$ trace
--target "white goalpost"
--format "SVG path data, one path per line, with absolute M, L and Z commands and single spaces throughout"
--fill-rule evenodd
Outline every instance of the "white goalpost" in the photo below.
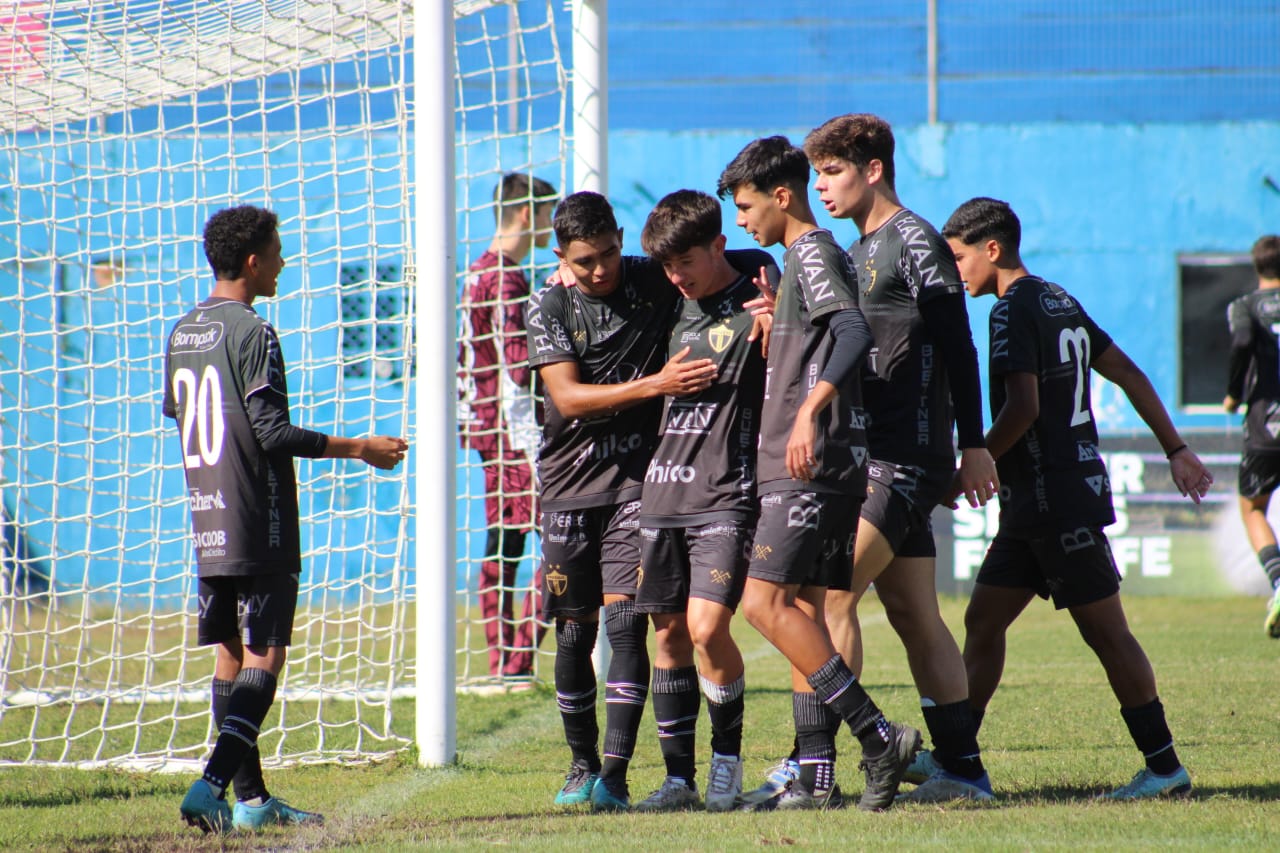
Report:
M 505 685 L 489 676 L 476 586 L 485 535 L 478 458 L 459 447 L 453 419 L 456 300 L 466 266 L 493 237 L 493 188 L 503 173 L 522 170 L 571 190 L 570 36 L 575 20 L 562 0 L 249 0 L 0 0 L 0 441 L 0 763 L 195 769 L 208 751 L 211 649 L 196 647 L 190 517 L 173 425 L 159 414 L 163 351 L 168 329 L 212 287 L 199 236 L 207 215 L 230 204 L 263 204 L 279 213 L 286 263 L 277 297 L 254 304 L 282 337 L 295 423 L 332 434 L 403 434 L 411 440 L 411 464 L 386 473 L 334 460 L 298 460 L 304 573 L 290 657 L 260 742 L 265 765 L 372 760 L 416 745 L 424 765 L 452 761 L 454 691 Z M 514 593 L 530 587 L 537 539 L 531 536 Z M 525 275 L 540 282 L 554 259 L 535 251 Z

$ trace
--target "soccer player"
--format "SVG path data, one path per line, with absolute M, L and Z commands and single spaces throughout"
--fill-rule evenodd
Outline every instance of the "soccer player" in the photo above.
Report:
M 1173 480 L 1180 492 L 1198 504 L 1213 478 L 1180 436 L 1146 376 L 1063 288 L 1028 273 L 1020 258 L 1021 223 L 1006 202 L 977 197 L 960 205 L 943 227 L 971 296 L 998 295 L 990 314 L 990 395 L 993 420 L 986 444 L 997 460 L 1002 485 L 999 529 L 981 566 L 966 614 L 965 659 L 971 704 L 980 720 L 998 685 L 1004 664 L 1007 629 L 1035 595 L 1052 599 L 1056 608 L 1069 610 L 1083 638 L 1101 661 L 1131 735 L 1147 764 L 1129 783 L 1106 794 L 1111 800 L 1188 795 L 1192 784 L 1175 751 L 1150 662 L 1128 626 L 1119 596 L 1119 576 L 1103 528 L 1115 521 L 1107 472 L 1098 449 L 1097 429 L 1091 408 L 1090 377 L 1093 369 L 1122 389 L 1167 454 Z
M 211 215 L 203 231 L 204 251 L 216 278 L 212 294 L 177 322 L 167 342 L 163 414 L 178 421 L 198 571 L 198 644 L 218 646 L 212 686 L 212 715 L 218 736 L 201 778 L 194 782 L 180 805 L 182 818 L 206 831 L 255 830 L 267 825 L 322 823 L 322 816 L 291 807 L 267 792 L 256 743 L 260 727 L 272 703 L 291 637 L 301 570 L 299 514 L 293 457 L 355 458 L 387 471 L 403 460 L 408 445 L 403 439 L 383 436 L 355 439 L 324 435 L 291 424 L 284 364 L 276 331 L 251 308 L 256 298 L 274 296 L 284 263 L 276 214 L 261 208 L 240 205 Z M 238 801 L 229 808 L 224 793 L 233 782 Z
M 1243 402 L 1246 408 L 1242 457 L 1238 477 L 1239 507 L 1249 540 L 1274 590 L 1264 622 L 1264 633 L 1273 638 L 1280 638 L 1280 547 L 1266 515 L 1273 492 L 1280 486 L 1280 343 L 1280 236 L 1270 235 L 1257 239 L 1251 252 L 1259 288 L 1231 302 L 1228 318 L 1231 341 L 1227 395 L 1223 405 L 1227 412 L 1235 413 Z
M 858 807 L 878 811 L 891 805 L 904 774 L 921 742 L 917 730 L 887 721 L 832 645 L 822 616 L 827 587 L 849 588 L 858 512 L 866 491 L 866 453 L 859 371 L 872 340 L 859 307 L 855 274 L 829 232 L 817 227 L 807 200 L 809 165 L 803 152 L 780 135 L 751 141 L 725 169 L 718 183 L 719 195 L 731 195 L 738 212 L 737 223 L 763 247 L 781 242 L 786 248 L 774 316 L 758 455 L 759 513 L 742 601 L 743 614 L 791 663 L 798 774 L 777 796 L 748 804 L 751 809 L 837 808 L 845 803 L 835 779 L 836 744 L 831 712 L 847 723 L 862 746 L 866 786 Z
M 934 748 L 909 772 L 908 781 L 924 783 L 906 798 L 923 802 L 992 798 L 990 782 L 981 761 L 975 723 L 970 714 L 961 652 L 940 614 L 936 598 L 934 542 L 930 516 L 936 504 L 950 499 L 953 482 L 974 507 L 987 503 L 998 487 L 995 465 L 984 444 L 978 362 L 967 319 L 962 284 L 949 248 L 930 224 L 902 205 L 895 190 L 894 139 L 889 123 L 871 114 L 848 114 L 831 119 L 808 134 L 803 147 L 817 175 L 814 188 L 831 216 L 852 219 L 861 235 L 849 251 L 858 278 L 860 304 L 875 341 L 862 378 L 869 452 L 867 496 L 861 508 L 851 590 L 829 590 L 825 617 L 834 643 L 856 673 L 861 671 L 862 655 L 857 606 L 873 581 L 890 622 L 904 644 Z M 958 429 L 961 463 L 956 473 L 952 425 Z
M 651 700 L 667 772 L 662 787 L 635 807 L 641 811 L 662 811 L 697 807 L 695 739 L 701 692 L 708 698 L 712 753 L 704 804 L 709 812 L 734 809 L 741 793 L 744 662 L 729 626 L 740 600 L 755 515 L 755 461 L 765 370 L 761 346 L 752 340 L 752 308 L 760 294 L 750 278 L 737 271 L 726 259 L 720 201 L 705 193 L 687 189 L 674 192 L 660 200 L 645 222 L 641 244 L 646 254 L 661 265 L 682 299 L 668 345 L 669 356 L 689 348 L 689 358 L 710 360 L 716 367 L 715 381 L 701 392 L 666 400 L 661 440 L 646 471 L 640 510 L 641 564 L 635 607 L 652 618 L 656 641 Z
M 630 807 L 626 776 L 650 682 L 646 618 L 634 608 L 639 564 L 638 520 L 642 485 L 658 436 L 664 396 L 682 397 L 706 389 L 717 375 L 711 359 L 688 359 L 687 347 L 668 360 L 665 350 L 680 293 L 667 282 L 661 265 L 647 258 L 622 256 L 622 235 L 608 201 L 598 193 L 580 191 L 563 199 L 552 218 L 563 275 L 571 286 L 545 288 L 531 295 L 526 317 L 531 367 L 537 370 L 546 390 L 546 415 L 538 461 L 542 512 L 544 612 L 556 625 L 555 691 L 573 761 L 556 804 L 591 803 L 592 810 L 622 810 Z M 606 728 L 603 763 L 597 750 L 596 677 L 592 660 L 602 602 L 612 655 L 606 682 Z M 747 270 L 757 270 L 771 259 L 763 252 L 742 254 Z
M 548 182 L 522 173 L 505 174 L 495 189 L 496 234 L 486 251 L 471 264 L 461 306 L 463 326 L 459 336 L 462 444 L 478 451 L 484 476 L 487 534 L 479 584 L 479 597 L 492 675 L 523 677 L 532 675 L 534 653 L 545 630 L 536 623 L 537 586 L 526 598 L 518 624 L 513 617 L 513 588 L 527 537 L 534 524 L 534 483 L 533 458 L 539 438 L 524 324 L 524 311 L 531 289 L 520 265 L 535 245 L 542 249 L 549 243 L 556 190 Z

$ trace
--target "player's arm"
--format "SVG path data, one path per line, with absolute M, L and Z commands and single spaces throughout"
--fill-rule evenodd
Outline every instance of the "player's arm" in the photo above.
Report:
M 1228 357 L 1228 371 L 1227 394 L 1223 402 L 1224 409 L 1230 413 L 1236 412 L 1242 402 L 1245 381 L 1252 354 L 1253 336 L 1253 324 L 1246 303 L 1238 300 L 1231 303 L 1228 309 L 1228 324 L 1231 342 Z
M 495 326 L 500 323 L 503 353 L 508 375 L 520 388 L 529 388 L 532 381 L 532 372 L 528 364 L 528 341 L 525 326 L 525 305 L 529 296 L 529 289 L 524 274 L 515 270 L 506 270 L 501 278 L 500 316 L 495 316 Z
M 1189 497 L 1197 504 L 1213 483 L 1213 476 L 1182 439 L 1145 373 L 1113 342 L 1094 358 L 1090 367 L 1122 389 L 1139 415 L 1153 432 L 1170 462 L 1172 478 L 1182 495 Z
M 1005 392 L 1005 401 L 986 436 L 986 447 L 993 458 L 999 458 L 1009 451 L 1034 424 L 1039 414 L 1039 376 L 1031 372 L 1015 371 L 1004 374 L 1000 377 L 993 376 L 991 381 L 1003 381 Z
M 404 439 L 385 436 L 374 436 L 366 438 L 349 438 L 327 435 L 291 424 L 286 398 L 272 388 L 266 387 L 250 395 L 246 402 L 246 410 L 255 435 L 262 449 L 269 454 L 284 453 L 293 456 L 309 458 L 346 458 L 361 459 L 372 466 L 386 470 L 394 468 L 403 458 L 408 446 Z
M 659 372 L 622 383 L 606 384 L 591 384 L 581 382 L 577 362 L 569 360 L 546 363 L 538 366 L 538 373 L 546 392 L 562 415 L 573 420 L 612 415 L 658 397 L 667 396 L 679 397 L 699 392 L 710 386 L 717 374 L 717 367 L 711 359 L 686 360 L 691 348 L 685 347 L 671 358 Z
M 838 394 L 838 388 L 843 386 L 859 367 L 872 345 L 872 334 L 863 314 L 856 306 L 835 311 L 826 317 L 828 332 L 833 338 L 832 349 L 819 380 L 799 406 L 787 444 L 785 464 L 789 475 L 797 480 L 808 481 L 812 478 L 817 461 L 814 452 L 819 416 Z
M 926 328 L 940 351 L 940 362 L 946 365 L 962 460 L 953 485 L 956 494 L 964 493 L 971 507 L 981 506 L 998 493 L 999 484 L 994 459 L 983 433 L 981 384 L 976 350 L 969 324 L 963 289 L 933 294 L 919 303 L 919 309 Z

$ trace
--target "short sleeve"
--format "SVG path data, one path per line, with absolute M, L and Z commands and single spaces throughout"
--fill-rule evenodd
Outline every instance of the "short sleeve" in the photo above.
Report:
M 815 322 L 839 311 L 858 307 L 855 274 L 847 254 L 833 241 L 815 240 L 796 246 L 797 280 L 811 320 Z
M 994 376 L 1018 372 L 1041 374 L 1039 354 L 1038 326 L 1031 312 L 1011 299 L 999 299 L 989 314 L 990 374 Z
M 571 299 L 565 287 L 557 285 L 543 288 L 530 296 L 525 314 L 525 321 L 530 367 L 538 367 L 545 364 L 576 360 L 578 355 L 573 348 L 569 332 L 570 326 Z
M 245 398 L 265 390 L 271 390 L 287 398 L 288 394 L 282 354 L 277 334 L 270 324 L 262 322 L 249 333 L 241 345 L 239 370 L 245 391 Z

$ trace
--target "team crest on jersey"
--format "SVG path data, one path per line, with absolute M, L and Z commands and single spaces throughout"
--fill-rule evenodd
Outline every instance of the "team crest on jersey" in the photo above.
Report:
M 753 545 L 752 558 L 762 562 L 766 561 L 773 550 L 771 546 L 759 544 Z
M 568 577 L 560 571 L 560 564 L 548 564 L 547 570 L 544 574 L 544 578 L 548 591 L 557 596 L 562 596 L 566 594 L 568 586 Z
M 717 353 L 723 353 L 729 346 L 734 336 L 734 332 L 729 326 L 727 322 L 713 327 L 708 331 L 708 342 L 712 349 Z

